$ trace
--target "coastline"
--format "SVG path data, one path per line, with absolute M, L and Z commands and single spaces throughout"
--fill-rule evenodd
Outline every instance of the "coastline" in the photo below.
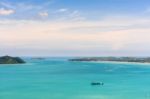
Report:
M 82 62 L 97 63 L 107 63 L 120 64 L 132 64 L 145 65 L 150 65 L 150 63 L 146 62 L 145 63 L 135 62 L 125 62 L 113 61 L 82 61 Z M 81 61 L 80 61 L 80 62 L 81 62 Z

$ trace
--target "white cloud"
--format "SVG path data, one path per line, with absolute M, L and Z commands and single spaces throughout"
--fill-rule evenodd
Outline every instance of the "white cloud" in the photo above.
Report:
M 56 11 L 58 12 L 67 12 L 69 10 L 66 8 L 62 8 L 58 10 Z
M 69 21 L 67 20 L 74 21 L 81 21 L 87 19 L 81 15 L 80 11 L 76 10 L 66 9 L 68 8 L 61 8 L 63 9 L 59 9 L 55 11 L 54 11 L 53 15 L 54 13 L 57 17 L 58 16 L 56 20 L 59 19 L 57 20 L 61 20 L 66 21 L 64 20 Z
M 10 15 L 15 13 L 15 11 L 11 9 L 8 9 L 0 8 L 0 15 Z
M 20 12 L 20 11 L 24 12 L 22 11 L 28 11 L 32 10 L 33 12 L 38 10 L 38 11 L 42 10 L 46 8 L 53 3 L 53 0 L 48 0 L 50 1 L 47 1 L 43 3 L 39 4 L 35 4 L 28 2 L 6 2 L 8 1 L 2 2 L 0 0 L 0 5 L 5 8 L 9 9 L 13 9 Z
M 44 17 L 48 17 L 49 16 L 48 12 L 41 12 L 40 11 L 39 16 Z
M 16 48 L 20 48 L 20 52 L 22 49 L 26 49 L 29 51 L 38 50 L 45 50 L 45 52 L 50 53 L 50 54 L 54 52 L 65 51 L 78 51 L 82 53 L 86 52 L 87 49 L 89 53 L 95 52 L 99 53 L 103 51 L 107 52 L 114 51 L 122 51 L 124 52 L 128 50 L 136 52 L 137 51 L 141 52 L 142 51 L 150 50 L 150 20 L 148 19 L 141 19 L 119 18 L 121 19 L 115 18 L 106 18 L 106 19 L 99 21 L 76 21 L 72 22 L 68 21 L 59 22 L 45 21 L 46 22 L 40 21 L 28 21 L 24 20 L 20 21 L 14 20 L 15 21 L 9 20 L 1 20 L 0 23 L 0 37 L 1 47 L 7 48 L 10 49 Z

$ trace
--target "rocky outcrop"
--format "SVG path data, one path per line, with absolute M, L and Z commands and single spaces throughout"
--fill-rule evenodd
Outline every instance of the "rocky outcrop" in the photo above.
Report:
M 0 57 L 0 64 L 21 64 L 25 63 L 25 61 L 18 57 L 5 56 L 1 56 L 3 57 Z

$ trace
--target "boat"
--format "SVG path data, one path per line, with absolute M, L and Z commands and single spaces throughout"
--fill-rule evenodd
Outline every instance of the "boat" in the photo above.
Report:
M 91 85 L 94 86 L 103 86 L 105 84 L 102 82 L 92 82 Z

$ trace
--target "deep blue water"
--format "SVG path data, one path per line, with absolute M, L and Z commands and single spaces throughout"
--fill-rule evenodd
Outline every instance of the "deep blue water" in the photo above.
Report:
M 67 58 L 47 58 L 43 60 L 39 60 L 28 58 L 24 58 L 27 62 L 26 64 L 18 65 L 0 65 L 0 99 L 150 99 L 150 64 L 145 64 L 123 63 L 113 63 L 109 62 L 105 63 L 83 62 L 69 62 Z M 91 86 L 91 82 L 102 82 L 105 84 L 102 86 Z

